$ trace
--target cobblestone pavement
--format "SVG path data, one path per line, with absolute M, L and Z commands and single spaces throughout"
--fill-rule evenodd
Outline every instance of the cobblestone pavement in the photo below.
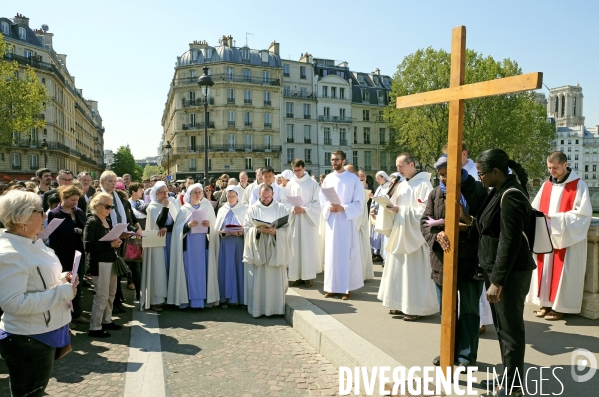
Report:
M 246 311 L 238 308 L 183 311 L 169 307 L 159 316 L 165 389 L 163 396 L 235 396 L 250 397 L 273 396 L 333 396 L 338 394 L 338 371 L 308 344 L 279 316 L 254 319 Z M 46 390 L 49 396 L 122 396 L 125 388 L 125 373 L 127 365 L 130 327 L 125 326 L 122 331 L 113 331 L 111 339 L 99 340 L 86 337 L 87 325 L 79 325 L 75 331 L 76 335 L 72 340 L 73 352 L 55 364 L 52 377 Z M 0 360 L 0 396 L 9 396 L 8 376 L 4 361 Z M 129 309 L 125 314 L 115 318 L 115 322 L 126 325 L 130 321 L 133 309 Z M 92 293 L 87 290 L 84 296 L 84 307 L 91 307 Z M 131 291 L 125 290 L 126 303 L 131 303 Z

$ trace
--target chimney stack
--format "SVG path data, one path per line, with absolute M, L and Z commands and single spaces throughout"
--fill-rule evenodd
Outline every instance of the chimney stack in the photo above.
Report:
M 228 37 L 225 35 L 223 35 L 221 39 L 221 42 L 222 46 L 228 47 L 229 45 L 228 41 Z
M 378 68 L 375 69 L 375 74 L 379 76 L 380 76 L 380 69 Z
M 270 45 L 268 50 L 273 53 L 277 55 L 279 55 L 279 43 L 278 43 L 275 41 L 273 41 Z
M 17 24 L 22 24 L 28 27 L 29 27 L 29 18 L 21 14 L 17 13 L 15 17 L 14 18 L 14 23 Z
M 305 63 L 312 63 L 312 55 L 307 52 L 300 55 L 300 60 L 298 61 Z

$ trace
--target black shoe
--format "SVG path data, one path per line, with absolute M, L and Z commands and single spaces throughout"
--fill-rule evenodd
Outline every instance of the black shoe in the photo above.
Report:
M 106 324 L 102 324 L 102 330 L 111 330 L 115 331 L 122 330 L 122 326 L 117 324 L 113 322 Z
M 494 388 L 493 380 L 492 378 L 488 380 L 486 379 L 481 380 L 480 383 L 481 387 L 490 390 Z M 497 385 L 501 384 L 502 380 L 502 376 L 499 376 L 495 381 L 495 385 Z
M 433 359 L 433 365 L 436 366 L 440 366 L 440 356 L 438 356 Z
M 103 330 L 91 330 L 87 332 L 89 337 L 103 338 L 107 338 L 111 336 L 111 334 Z
M 462 367 L 466 368 L 470 367 L 475 366 L 475 363 L 468 361 L 459 361 L 454 364 L 457 367 Z
M 125 313 L 126 311 L 125 307 L 121 304 L 116 305 L 116 303 L 113 307 L 113 312 L 120 313 Z

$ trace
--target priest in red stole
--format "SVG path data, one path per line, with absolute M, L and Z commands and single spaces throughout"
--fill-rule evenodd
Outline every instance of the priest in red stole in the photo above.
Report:
M 561 319 L 564 313 L 580 313 L 582 304 L 584 279 L 587 259 L 587 234 L 592 218 L 592 209 L 588 187 L 575 171 L 568 167 L 566 155 L 559 150 L 550 154 L 547 159 L 547 165 L 551 176 L 541 187 L 531 206 L 541 211 L 549 218 L 551 236 L 554 252 L 547 254 L 534 254 L 538 268 L 533 273 L 530 291 L 526 300 L 537 304 L 541 307 L 534 314 L 552 322 Z

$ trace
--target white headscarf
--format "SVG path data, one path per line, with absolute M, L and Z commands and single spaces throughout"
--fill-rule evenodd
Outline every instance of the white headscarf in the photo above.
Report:
M 292 179 L 293 179 L 294 175 L 292 171 L 287 169 L 281 173 L 281 175 L 282 177 L 289 181 Z
M 197 189 L 201 189 L 203 192 L 203 185 L 199 183 L 197 183 L 188 187 L 185 193 L 183 200 L 186 203 L 190 203 L 191 199 L 191 194 L 192 190 Z
M 124 208 L 119 195 L 118 194 L 115 189 L 112 193 L 113 199 L 113 203 L 115 208 L 111 210 L 110 215 L 112 226 L 114 227 L 118 222 L 116 211 L 118 211 L 119 215 L 121 219 L 121 223 L 127 223 L 127 220 Z M 105 189 L 101 186 L 102 191 L 108 194 Z
M 156 194 L 160 188 L 165 187 L 167 186 L 165 182 L 161 181 L 159 181 L 155 183 L 155 185 L 151 188 L 150 193 L 151 202 L 152 201 L 158 202 L 156 196 Z
M 379 175 L 385 178 L 386 181 L 389 182 L 389 177 L 386 172 L 381 170 L 376 173 L 376 176 L 380 176 Z
M 240 188 L 236 185 L 228 185 L 226 189 L 225 190 L 225 196 L 228 191 L 233 191 L 237 193 L 238 197 L 239 201 L 240 200 L 243 193 L 242 193 Z

